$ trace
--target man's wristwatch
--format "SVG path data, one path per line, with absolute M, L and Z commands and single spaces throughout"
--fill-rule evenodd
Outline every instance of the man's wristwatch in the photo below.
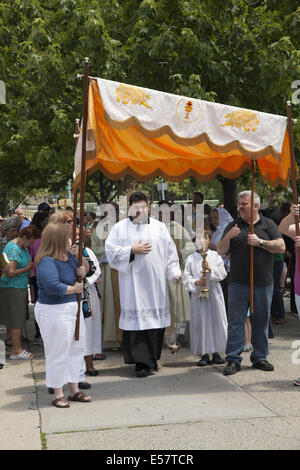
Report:
M 259 242 L 259 247 L 262 248 L 263 248 L 264 242 L 265 241 L 261 240 Z

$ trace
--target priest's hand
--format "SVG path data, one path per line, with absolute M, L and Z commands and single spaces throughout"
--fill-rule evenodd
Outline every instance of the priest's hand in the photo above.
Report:
M 176 276 L 173 278 L 173 282 L 176 284 L 180 284 L 181 282 L 181 277 L 180 276 Z
M 201 279 L 195 281 L 195 286 L 201 286 L 205 284 L 206 279 L 202 277 L 203 278 L 199 278 Z
M 148 254 L 151 250 L 151 244 L 147 242 L 142 243 L 142 242 L 140 239 L 138 242 L 134 244 L 131 248 L 132 253 L 135 254 Z

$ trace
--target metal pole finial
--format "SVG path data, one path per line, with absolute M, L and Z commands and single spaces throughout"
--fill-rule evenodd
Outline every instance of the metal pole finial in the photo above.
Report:
M 89 62 L 89 57 L 85 57 L 84 61 L 87 62 Z

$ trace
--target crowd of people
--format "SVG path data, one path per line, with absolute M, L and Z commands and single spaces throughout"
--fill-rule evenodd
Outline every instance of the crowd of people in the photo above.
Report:
M 233 375 L 241 369 L 242 353 L 249 351 L 253 368 L 271 372 L 275 368 L 267 359 L 269 354 L 268 339 L 272 333 L 271 321 L 280 326 L 286 321 L 283 297 L 287 275 L 291 280 L 290 299 L 292 312 L 300 311 L 300 277 L 298 270 L 297 248 L 300 242 L 294 223 L 295 215 L 299 214 L 298 206 L 285 203 L 279 206 L 273 196 L 269 197 L 267 209 L 261 210 L 259 196 L 254 194 L 254 234 L 250 233 L 251 211 L 251 191 L 244 191 L 237 196 L 238 217 L 234 219 L 220 203 L 216 208 L 205 204 L 204 195 L 198 192 L 193 197 L 190 223 L 185 225 L 185 213 L 183 207 L 180 220 L 171 210 L 169 223 L 162 217 L 163 209 L 170 206 L 169 201 L 161 201 L 159 214 L 151 215 L 146 195 L 140 192 L 132 193 L 129 199 L 128 216 L 120 218 L 119 207 L 116 203 L 107 204 L 107 210 L 99 221 L 94 213 L 88 211 L 84 216 L 84 242 L 81 267 L 78 263 L 78 229 L 79 222 L 71 209 L 56 211 L 46 203 L 40 204 L 31 221 L 25 218 L 22 209 L 17 209 L 0 222 L 0 250 L 6 262 L 1 271 L 0 286 L 0 323 L 7 328 L 6 346 L 10 349 L 9 360 L 32 360 L 34 355 L 22 347 L 22 332 L 29 317 L 29 298 L 34 305 L 35 333 L 33 343 L 44 347 L 46 363 L 46 385 L 53 396 L 52 405 L 59 408 L 69 408 L 70 401 L 89 402 L 93 399 L 81 390 L 91 388 L 85 377 L 98 375 L 93 361 L 106 359 L 102 349 L 104 343 L 112 349 L 122 349 L 125 364 L 133 364 L 136 377 L 145 377 L 157 370 L 163 346 L 175 331 L 175 341 L 179 345 L 187 332 L 192 355 L 200 356 L 197 365 L 201 367 L 211 364 L 225 364 L 223 375 Z M 250 255 L 252 246 L 254 255 L 253 313 L 249 312 L 250 300 Z M 197 214 L 202 204 L 204 224 L 197 228 Z M 64 384 L 69 384 L 69 396 L 65 398 L 63 388 Z M 77 339 L 75 333 L 77 321 L 80 326 Z

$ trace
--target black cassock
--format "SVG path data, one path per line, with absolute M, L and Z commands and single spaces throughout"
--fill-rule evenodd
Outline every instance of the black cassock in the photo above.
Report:
M 140 368 L 144 368 L 154 370 L 157 371 L 157 362 L 160 358 L 164 339 L 165 328 L 158 329 L 154 329 L 135 331 L 123 331 L 122 351 L 123 353 L 125 364 L 135 364 Z

